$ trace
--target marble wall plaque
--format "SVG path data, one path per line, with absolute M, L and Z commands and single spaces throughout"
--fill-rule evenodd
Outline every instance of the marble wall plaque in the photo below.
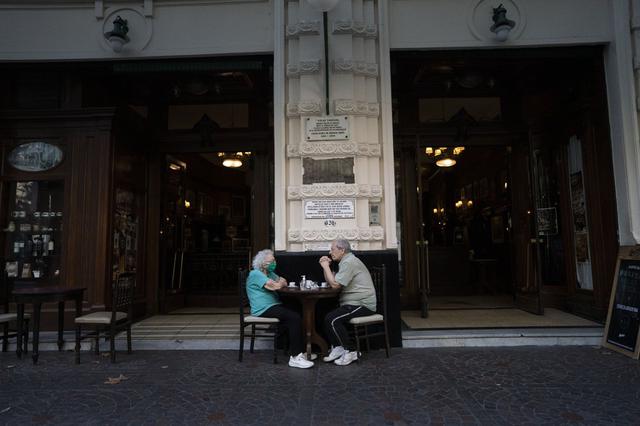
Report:
M 319 140 L 349 140 L 349 121 L 347 116 L 327 116 L 325 117 L 307 117 L 305 121 L 306 140 L 310 141 Z
M 306 219 L 349 219 L 355 217 L 355 201 L 352 199 L 319 199 L 317 200 L 307 200 L 304 204 L 304 213 Z

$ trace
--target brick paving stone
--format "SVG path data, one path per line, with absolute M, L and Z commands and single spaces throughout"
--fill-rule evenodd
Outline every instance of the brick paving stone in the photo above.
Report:
M 72 352 L 42 352 L 38 366 L 33 366 L 28 358 L 19 361 L 13 353 L 0 353 L 0 424 L 96 424 L 166 425 L 181 424 L 295 425 L 558 425 L 638 424 L 640 417 L 640 362 L 600 348 L 582 347 L 518 347 L 501 348 L 394 349 L 389 360 L 381 350 L 367 354 L 361 363 L 343 367 L 319 362 L 312 370 L 302 370 L 289 368 L 283 355 L 275 366 L 268 350 L 246 355 L 244 363 L 238 363 L 236 351 L 136 351 L 133 355 L 118 354 L 118 363 L 112 365 L 106 357 L 83 352 L 81 365 L 75 365 Z M 122 375 L 127 378 L 116 384 L 105 384 L 106 379 Z

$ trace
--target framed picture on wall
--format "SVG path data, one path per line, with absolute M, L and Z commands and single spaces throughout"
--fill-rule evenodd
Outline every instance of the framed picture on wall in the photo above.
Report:
M 243 218 L 246 216 L 245 203 L 245 198 L 241 196 L 232 196 L 232 200 L 231 211 L 232 217 L 239 218 Z

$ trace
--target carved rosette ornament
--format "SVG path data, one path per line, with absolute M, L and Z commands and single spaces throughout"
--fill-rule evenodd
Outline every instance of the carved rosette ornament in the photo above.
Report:
M 287 116 L 292 117 L 310 115 L 319 115 L 322 110 L 322 103 L 318 100 L 306 100 L 308 101 L 293 102 L 287 104 Z
M 356 155 L 368 157 L 379 157 L 381 154 L 381 148 L 379 144 L 356 143 L 348 141 L 343 142 L 304 142 L 298 145 L 291 144 L 287 146 L 287 153 L 288 157 L 312 156 L 327 155 Z
M 315 60 L 300 61 L 298 64 L 287 64 L 287 77 L 292 78 L 297 77 L 301 75 L 307 75 L 316 74 L 320 72 L 320 60 L 319 59 Z
M 289 186 L 287 189 L 287 198 L 290 200 L 297 200 L 310 198 L 346 197 L 371 198 L 382 198 L 383 189 L 381 185 L 355 184 L 345 184 L 337 183 L 335 184 L 319 184 L 295 186 Z
M 370 63 L 358 61 L 348 60 L 337 60 L 333 62 L 333 71 L 336 73 L 351 73 L 355 75 L 359 75 L 367 77 L 377 78 L 379 74 L 378 64 L 374 63 Z
M 359 21 L 335 21 L 333 28 L 333 34 L 342 35 L 346 34 L 350 34 L 356 37 L 377 38 L 378 32 L 377 26 L 373 24 L 369 25 Z
M 345 229 L 304 229 L 306 230 L 290 229 L 288 232 L 288 240 L 292 243 L 298 243 L 316 241 L 332 241 L 338 238 L 343 238 L 352 241 L 379 241 L 383 240 L 384 233 L 382 227 L 371 227 L 367 228 Z
M 320 21 L 301 21 L 295 24 L 289 25 L 286 28 L 286 37 L 290 39 L 295 39 L 301 37 L 299 36 L 318 35 L 320 32 Z

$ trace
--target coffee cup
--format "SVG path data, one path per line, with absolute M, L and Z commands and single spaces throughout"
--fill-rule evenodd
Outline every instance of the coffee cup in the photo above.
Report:
M 296 283 L 294 282 L 289 282 L 288 286 L 291 287 L 296 287 Z
M 327 282 L 321 282 L 321 288 L 327 288 L 328 286 Z

